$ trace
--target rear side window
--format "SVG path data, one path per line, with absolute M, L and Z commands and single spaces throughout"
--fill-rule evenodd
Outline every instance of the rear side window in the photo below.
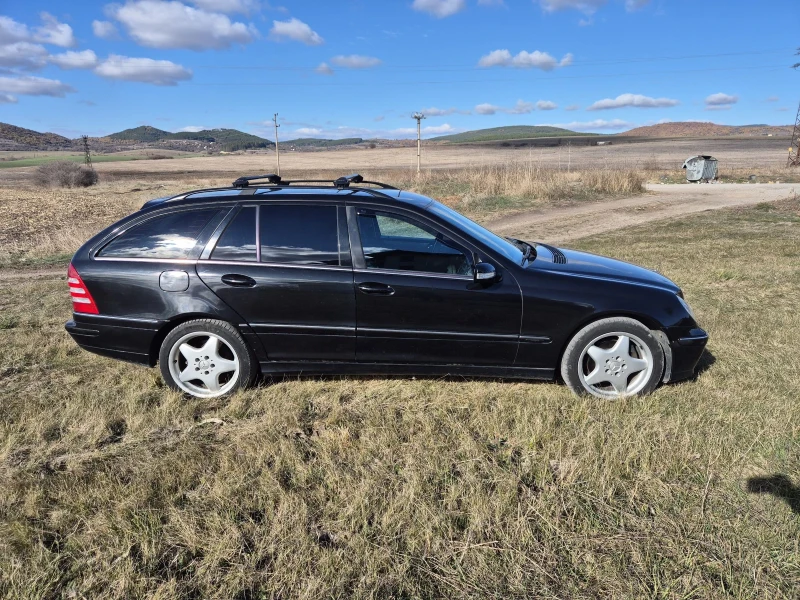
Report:
M 245 207 L 240 210 L 233 220 L 229 223 L 210 256 L 214 260 L 247 261 L 257 261 L 256 236 L 256 207 Z
M 261 205 L 260 210 L 260 238 L 262 262 L 303 265 L 339 265 L 338 226 L 336 206 L 311 206 Z
M 148 220 L 126 231 L 107 244 L 97 255 L 104 257 L 124 258 L 186 259 L 190 257 L 200 234 L 213 217 L 219 213 L 218 209 L 206 209 L 208 210 L 184 211 L 165 215 Z

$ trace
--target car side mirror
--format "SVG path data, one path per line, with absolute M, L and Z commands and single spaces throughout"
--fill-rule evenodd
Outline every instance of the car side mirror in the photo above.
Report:
M 474 265 L 473 269 L 474 281 L 477 282 L 489 282 L 495 280 L 498 275 L 494 266 L 489 263 L 481 262 Z

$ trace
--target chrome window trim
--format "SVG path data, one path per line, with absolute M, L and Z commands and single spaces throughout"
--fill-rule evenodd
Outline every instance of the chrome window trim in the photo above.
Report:
M 263 262 L 259 263 L 251 261 L 222 261 L 210 259 L 198 259 L 195 264 L 202 265 L 222 265 L 267 267 L 276 268 L 314 269 L 348 271 L 352 271 L 351 267 L 336 265 L 308 265 L 281 263 L 269 263 Z
M 92 260 L 101 261 L 113 261 L 132 262 L 155 263 L 165 263 L 187 265 L 193 265 L 199 262 L 195 259 L 160 258 L 128 257 L 111 257 L 95 256 Z
M 372 268 L 365 268 L 361 269 L 354 269 L 354 273 L 393 275 L 406 275 L 410 276 L 447 279 L 473 281 L 473 277 L 469 275 L 450 274 L 429 272 L 412 271 Z

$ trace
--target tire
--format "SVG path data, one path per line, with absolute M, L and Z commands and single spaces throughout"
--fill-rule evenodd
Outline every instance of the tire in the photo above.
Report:
M 159 354 L 160 371 L 167 385 L 171 388 L 199 398 L 211 398 L 224 396 L 251 385 L 258 374 L 258 366 L 254 355 L 234 326 L 224 321 L 208 319 L 199 319 L 182 323 L 169 332 L 162 343 Z
M 660 344 L 647 327 L 640 322 L 627 317 L 614 317 L 593 322 L 582 329 L 571 339 L 563 355 L 561 365 L 561 375 L 568 387 L 579 396 L 589 395 L 606 399 L 614 399 L 628 396 L 649 394 L 658 386 L 664 371 L 664 354 Z

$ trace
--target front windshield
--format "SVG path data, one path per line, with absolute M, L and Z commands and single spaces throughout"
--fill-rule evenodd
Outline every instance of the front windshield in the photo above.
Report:
M 521 264 L 524 254 L 521 249 L 507 240 L 498 236 L 454 210 L 438 202 L 434 201 L 427 207 L 431 212 L 447 221 L 459 229 L 465 231 L 478 241 L 482 243 L 494 251 L 517 264 Z

